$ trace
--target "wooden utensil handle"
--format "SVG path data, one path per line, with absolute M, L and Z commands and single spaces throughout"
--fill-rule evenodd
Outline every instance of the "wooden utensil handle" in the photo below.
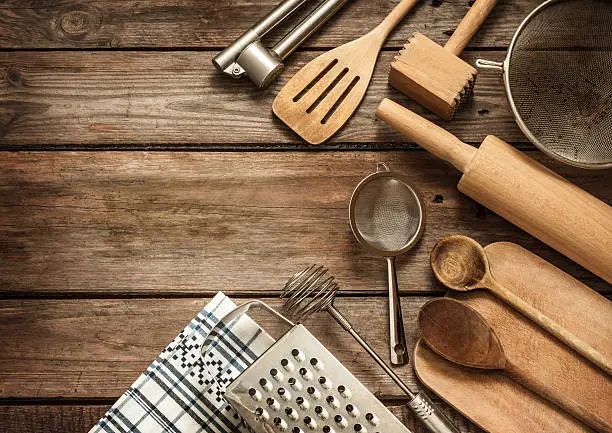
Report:
M 456 137 L 442 128 L 400 105 L 388 99 L 384 99 L 380 104 L 376 112 L 376 116 L 387 123 L 396 130 L 400 132 L 413 140 L 418 144 L 439 158 L 449 162 L 462 172 L 465 172 L 470 162 L 477 152 L 477 149 L 464 143 Z
M 478 30 L 482 25 L 496 4 L 498 0 L 477 0 L 475 2 L 445 45 L 444 48 L 448 50 L 457 56 L 460 55 Z
M 568 346 L 588 359 L 606 372 L 607 374 L 612 375 L 612 363 L 604 355 L 559 324 L 510 291 L 491 279 L 485 284 L 493 293 L 515 309 L 553 335 Z
M 405 16 L 420 0 L 402 0 L 386 17 L 373 31 L 381 33 L 382 41 L 386 40 L 389 35 L 394 28 L 400 23 Z

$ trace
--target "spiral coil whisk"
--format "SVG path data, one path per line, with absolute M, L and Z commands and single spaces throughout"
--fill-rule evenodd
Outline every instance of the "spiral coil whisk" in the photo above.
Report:
M 282 292 L 281 297 L 286 299 L 284 306 L 285 311 L 296 320 L 299 321 L 313 313 L 323 311 L 332 305 L 334 299 L 340 287 L 332 276 L 328 274 L 328 270 L 325 266 L 317 265 L 313 265 L 295 274 L 287 281 Z

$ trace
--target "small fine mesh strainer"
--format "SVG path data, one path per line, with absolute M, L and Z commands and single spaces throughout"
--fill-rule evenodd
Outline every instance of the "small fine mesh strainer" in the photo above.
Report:
M 612 168 L 612 0 L 548 0 L 538 7 L 522 22 L 511 43 L 505 61 L 501 63 L 484 60 L 477 60 L 477 67 L 499 69 L 504 72 L 504 81 L 508 98 L 517 123 L 530 140 L 541 150 L 560 161 L 583 168 Z
M 378 163 L 377 172 L 365 178 L 357 187 L 353 193 L 350 204 L 350 220 L 352 231 L 359 242 L 369 251 L 387 259 L 389 284 L 390 350 L 392 364 L 401 365 L 409 361 L 405 338 L 395 267 L 395 257 L 407 251 L 414 246 L 421 236 L 424 225 L 424 207 L 415 189 L 402 180 L 394 176 L 384 164 Z

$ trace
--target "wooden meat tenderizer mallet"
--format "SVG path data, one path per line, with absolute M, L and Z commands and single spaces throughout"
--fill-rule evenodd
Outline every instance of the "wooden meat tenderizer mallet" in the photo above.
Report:
M 612 284 L 612 207 L 571 183 L 503 141 L 493 136 L 487 136 L 478 149 L 464 143 L 452 134 L 413 112 L 388 99 L 384 99 L 377 109 L 376 116 L 439 158 L 449 162 L 463 173 L 457 189 L 568 257 L 608 282 Z
M 445 120 L 451 120 L 457 110 L 471 93 L 477 74 L 477 70 L 459 57 L 472 38 L 484 22 L 498 0 L 476 0 L 444 47 L 439 45 L 420 33 L 415 32 L 391 65 L 389 75 L 389 81 L 390 85 L 433 112 Z

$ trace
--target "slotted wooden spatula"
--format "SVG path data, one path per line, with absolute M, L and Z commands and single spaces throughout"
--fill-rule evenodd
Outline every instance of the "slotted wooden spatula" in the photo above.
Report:
M 392 31 L 419 0 L 402 0 L 375 29 L 358 39 L 334 49 L 316 58 L 302 68 L 285 86 L 276 97 L 273 106 L 274 113 L 285 123 L 306 141 L 312 144 L 321 144 L 340 129 L 352 115 L 362 101 L 367 89 L 380 51 L 384 42 Z

